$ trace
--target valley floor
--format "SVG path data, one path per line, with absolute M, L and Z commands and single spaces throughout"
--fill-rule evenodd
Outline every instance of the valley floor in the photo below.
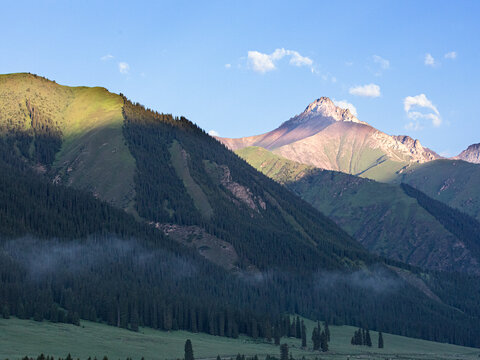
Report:
M 175 359 L 182 358 L 185 339 L 191 339 L 196 359 L 214 359 L 218 354 L 223 358 L 235 357 L 239 353 L 247 355 L 258 355 L 261 360 L 268 354 L 279 357 L 279 347 L 263 342 L 244 337 L 233 339 L 203 334 L 195 334 L 183 331 L 164 332 L 142 327 L 138 333 L 101 324 L 83 321 L 80 327 L 66 324 L 57 324 L 12 318 L 7 320 L 0 318 L 0 359 L 18 360 L 26 355 L 35 357 L 41 353 L 58 357 L 65 357 L 69 352 L 76 359 L 86 360 L 89 356 L 102 359 L 105 354 L 111 360 L 131 357 L 136 360 L 144 356 L 146 360 L 157 359 Z M 330 350 L 327 354 L 300 349 L 300 339 L 282 339 L 282 343 L 287 342 L 294 357 L 299 360 L 303 355 L 308 359 L 386 359 L 480 359 L 480 349 L 476 349 L 409 338 L 384 333 L 385 349 L 349 345 L 355 328 L 348 326 L 330 326 L 331 335 Z M 309 344 L 314 322 L 306 321 Z M 373 342 L 376 346 L 378 336 L 377 332 L 371 332 Z

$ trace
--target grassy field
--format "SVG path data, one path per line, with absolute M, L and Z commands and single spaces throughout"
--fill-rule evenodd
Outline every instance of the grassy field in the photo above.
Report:
M 80 327 L 64 324 L 57 324 L 27 320 L 11 319 L 0 319 L 0 359 L 19 359 L 26 355 L 35 356 L 41 353 L 64 357 L 70 352 L 74 358 L 85 359 L 89 356 L 100 358 L 106 355 L 111 359 L 125 359 L 128 355 L 135 359 L 172 359 L 183 358 L 183 347 L 186 339 L 191 339 L 196 360 L 214 358 L 218 355 L 228 359 L 239 353 L 247 355 L 258 355 L 262 360 L 266 354 L 278 356 L 279 348 L 269 343 L 254 340 L 244 337 L 237 339 L 231 339 L 203 334 L 195 334 L 183 331 L 166 332 L 143 328 L 137 333 L 100 324 L 83 321 Z M 480 349 L 475 349 L 408 338 L 384 333 L 385 349 L 349 345 L 355 328 L 347 326 L 330 326 L 331 335 L 330 352 L 322 353 L 300 349 L 300 339 L 282 339 L 282 343 L 287 342 L 295 359 L 305 357 L 311 359 L 433 359 L 479 359 Z M 307 339 L 309 344 L 314 323 L 307 320 L 308 335 Z M 378 334 L 371 331 L 373 341 L 376 346 Z

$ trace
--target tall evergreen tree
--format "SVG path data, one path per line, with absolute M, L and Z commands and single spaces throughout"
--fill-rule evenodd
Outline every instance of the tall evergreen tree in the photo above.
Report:
M 382 332 L 379 332 L 378 339 L 378 348 L 384 348 L 384 344 Z
M 297 338 L 301 338 L 302 334 L 301 331 L 301 322 L 299 317 L 297 315 L 295 325 L 295 337 Z
M 306 327 L 303 320 L 302 319 L 301 326 L 301 331 L 302 347 L 305 348 L 306 348 L 307 344 L 306 333 Z
M 280 341 L 281 335 L 280 330 L 280 326 L 278 323 L 274 328 L 274 341 L 275 345 L 280 345 Z
M 192 344 L 190 339 L 187 339 L 184 347 L 185 353 L 184 360 L 194 360 L 194 356 L 193 351 Z
M 330 331 L 328 326 L 328 322 L 326 320 L 324 323 L 325 331 L 325 333 L 327 337 L 327 341 L 330 342 Z
M 320 348 L 320 343 L 319 338 L 318 329 L 316 326 L 313 330 L 312 334 L 313 350 L 319 350 Z
M 321 334 L 320 337 L 320 347 L 322 352 L 327 352 L 328 350 L 328 344 L 327 337 L 324 330 Z
M 370 333 L 368 329 L 366 330 L 365 341 L 365 345 L 369 347 L 373 346 L 372 345 L 372 343 Z

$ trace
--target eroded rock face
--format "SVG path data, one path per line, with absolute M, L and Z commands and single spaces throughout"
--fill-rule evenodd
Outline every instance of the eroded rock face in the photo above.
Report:
M 480 164 L 480 143 L 476 143 L 478 144 L 473 144 L 469 146 L 466 150 L 462 151 L 459 155 L 454 158 L 466 161 L 471 163 Z
M 413 158 L 419 162 L 423 162 L 432 161 L 441 158 L 438 154 L 431 150 L 427 148 L 423 147 L 418 139 L 414 139 L 408 136 L 404 135 L 391 136 L 393 138 L 405 146 L 406 150 L 409 151 Z
M 172 239 L 186 246 L 195 248 L 201 256 L 215 264 L 227 270 L 240 275 L 255 275 L 260 271 L 247 260 L 243 261 L 244 266 L 240 267 L 240 258 L 236 250 L 233 245 L 206 232 L 203 228 L 196 226 L 183 226 L 175 224 L 150 223 L 159 230 Z
M 262 198 L 258 196 L 254 196 L 250 189 L 234 181 L 233 180 L 231 175 L 230 170 L 227 165 L 223 165 L 219 167 L 223 170 L 223 174 L 220 179 L 220 183 L 231 192 L 234 197 L 245 204 L 250 208 L 255 211 L 259 212 L 259 207 L 264 210 L 266 209 L 266 203 Z

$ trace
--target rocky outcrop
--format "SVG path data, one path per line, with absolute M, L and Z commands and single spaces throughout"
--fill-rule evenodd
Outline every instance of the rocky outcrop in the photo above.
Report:
M 466 161 L 472 163 L 476 164 L 480 164 L 480 143 L 470 145 L 467 149 L 463 151 L 457 156 L 453 159 L 458 159 Z
M 423 162 L 432 161 L 441 158 L 438 154 L 430 149 L 423 147 L 418 139 L 414 139 L 408 136 L 404 135 L 398 135 L 396 136 L 392 136 L 393 138 L 405 146 L 412 156 L 416 160 L 421 163 Z
M 220 179 L 220 183 L 231 192 L 234 197 L 242 202 L 248 206 L 249 208 L 258 212 L 259 211 L 259 207 L 264 210 L 266 209 L 266 203 L 262 198 L 258 196 L 254 196 L 250 189 L 234 181 L 233 180 L 231 175 L 230 170 L 227 166 L 223 165 L 219 167 L 223 170 L 223 174 Z

